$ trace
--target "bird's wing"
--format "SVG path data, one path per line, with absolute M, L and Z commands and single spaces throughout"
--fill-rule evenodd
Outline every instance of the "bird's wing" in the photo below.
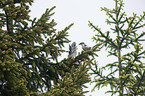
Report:
M 84 46 L 83 49 L 84 51 L 91 50 L 91 47 L 87 46 Z
M 74 42 L 70 45 L 69 46 L 69 56 L 73 57 L 74 58 L 76 56 L 77 52 L 77 47 L 75 42 Z

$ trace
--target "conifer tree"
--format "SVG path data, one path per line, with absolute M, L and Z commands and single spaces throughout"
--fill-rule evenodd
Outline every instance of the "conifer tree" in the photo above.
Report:
M 142 44 L 145 40 L 145 31 L 142 31 L 138 29 L 145 27 L 144 19 L 145 21 L 145 12 L 143 12 L 143 15 L 138 16 L 134 12 L 132 17 L 128 17 L 123 9 L 124 4 L 122 0 L 114 0 L 115 4 L 115 8 L 113 9 L 109 9 L 105 7 L 100 9 L 106 12 L 106 15 L 110 18 L 106 20 L 107 24 L 111 25 L 111 30 L 106 32 L 102 32 L 102 30 L 97 26 L 96 26 L 90 22 L 89 21 L 89 26 L 94 29 L 98 33 L 93 38 L 96 42 L 101 44 L 100 49 L 105 47 L 108 53 L 108 56 L 113 56 L 111 57 L 115 59 L 115 62 L 114 62 L 107 64 L 103 67 L 99 68 L 97 63 L 93 63 L 95 64 L 95 68 L 96 69 L 92 68 L 92 74 L 95 74 L 95 80 L 92 82 L 96 82 L 96 86 L 95 84 L 93 91 L 96 88 L 100 89 L 98 88 L 105 86 L 110 85 L 110 89 L 105 93 L 111 93 L 112 95 L 113 96 L 115 94 L 119 94 L 119 96 L 140 96 L 138 95 L 144 96 L 145 94 L 145 59 L 144 61 L 145 55 L 145 49 L 144 49 Z M 106 69 L 110 70 L 110 73 L 104 73 Z M 115 38 L 111 37 L 113 36 L 117 36 Z
M 79 53 L 79 55 L 74 58 L 70 57 L 66 58 L 58 62 L 58 57 L 63 53 L 69 54 L 64 49 L 64 44 L 71 42 L 68 38 L 68 29 L 74 24 L 71 24 L 63 30 L 57 32 L 54 27 L 58 24 L 50 17 L 54 14 L 52 11 L 55 7 L 46 10 L 44 14 L 39 19 L 35 18 L 31 20 L 29 14 L 30 11 L 29 6 L 32 5 L 33 0 L 0 0 L 0 95 L 7 96 L 28 96 L 32 95 L 38 96 L 36 95 L 57 96 L 74 96 L 78 95 L 79 96 L 83 95 L 82 87 L 83 87 L 85 83 L 89 82 L 89 74 L 88 76 L 89 65 L 92 60 L 89 56 L 93 56 L 94 54 L 93 50 L 88 51 Z

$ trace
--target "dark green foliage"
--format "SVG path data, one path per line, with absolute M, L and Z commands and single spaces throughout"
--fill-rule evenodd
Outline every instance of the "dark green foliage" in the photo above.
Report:
M 19 3 L 23 0 L 14 0 L 14 3 Z
M 145 71 L 145 61 L 143 60 L 145 57 L 145 51 L 143 48 L 142 42 L 145 41 L 144 36 L 145 36 L 145 32 L 140 32 L 137 30 L 145 26 L 144 22 L 145 18 L 145 12 L 143 12 L 143 15 L 138 16 L 134 12 L 132 17 L 127 17 L 125 13 L 122 8 L 123 8 L 123 0 L 114 0 L 115 2 L 115 7 L 113 10 L 105 8 L 101 8 L 102 10 L 106 12 L 106 14 L 109 18 L 106 22 L 111 25 L 114 26 L 111 30 L 112 31 L 102 32 L 101 29 L 89 22 L 90 27 L 91 27 L 98 32 L 96 36 L 92 38 L 98 43 L 101 44 L 100 48 L 106 47 L 106 48 L 108 52 L 108 56 L 113 56 L 117 58 L 115 62 L 108 64 L 102 68 L 98 68 L 98 66 L 95 62 L 95 69 L 92 68 L 93 73 L 91 73 L 96 75 L 96 81 L 95 79 L 96 84 L 94 88 L 98 87 L 98 88 L 105 86 L 110 85 L 111 90 L 107 91 L 107 93 L 112 93 L 112 95 L 117 93 L 121 96 L 126 96 L 124 95 L 131 96 L 135 96 L 143 94 L 145 94 L 145 85 L 144 81 Z M 111 70 L 109 71 L 111 72 L 104 76 L 103 71 L 107 69 Z M 117 37 L 115 38 L 111 38 L 112 34 Z M 130 52 L 126 50 L 131 50 L 131 52 Z M 118 76 L 116 75 L 114 74 L 118 74 Z
M 28 15 L 30 11 L 27 3 L 32 4 L 33 0 L 21 0 L 21 2 L 14 0 L 0 0 L 0 11 L 1 9 L 0 18 L 0 95 L 7 96 L 30 96 L 45 95 L 49 94 L 56 96 L 55 90 L 62 89 L 67 93 L 71 96 L 76 94 L 83 95 L 82 87 L 85 83 L 89 82 L 89 75 L 87 74 L 89 67 L 89 63 L 91 61 L 88 55 L 92 55 L 92 57 L 94 53 L 92 51 L 88 52 L 83 52 L 73 59 L 69 57 L 70 58 L 64 58 L 62 61 L 58 62 L 58 57 L 64 52 L 65 52 L 64 48 L 64 44 L 71 42 L 68 39 L 68 29 L 74 24 L 71 24 L 63 30 L 58 32 L 55 30 L 56 23 L 53 19 L 49 18 L 54 14 L 52 11 L 55 7 L 46 10 L 44 14 L 42 15 L 40 19 L 35 18 L 31 20 L 29 15 Z M 54 84 L 54 89 L 52 86 L 52 81 Z M 48 91 L 43 94 L 38 94 L 43 92 Z M 60 96 L 61 92 L 56 95 Z M 72 92 L 72 89 L 77 91 Z
M 88 72 L 90 68 L 88 67 L 90 63 L 93 60 L 89 60 L 88 62 L 88 60 L 81 64 L 80 62 L 79 64 L 80 59 L 79 61 L 70 59 L 69 57 L 68 60 L 66 60 L 61 63 L 60 64 L 61 67 L 59 67 L 65 69 L 65 72 L 61 74 L 64 76 L 62 76 L 63 78 L 58 80 L 59 84 L 58 85 L 54 85 L 54 88 L 49 92 L 44 95 L 51 96 L 85 96 L 82 94 L 86 92 L 83 92 L 82 86 L 85 87 L 87 87 L 84 84 L 90 81 L 89 74 L 86 72 Z M 80 56 L 82 55 L 80 55 L 76 58 L 81 58 Z M 69 66 L 66 66 L 67 64 Z M 64 65 L 65 63 L 66 65 Z

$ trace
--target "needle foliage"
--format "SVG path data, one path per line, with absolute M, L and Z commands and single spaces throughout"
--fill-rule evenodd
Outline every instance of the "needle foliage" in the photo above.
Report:
M 97 33 L 93 38 L 96 42 L 97 44 L 101 44 L 100 49 L 105 47 L 108 53 L 108 56 L 112 56 L 113 59 L 114 57 L 115 62 L 114 62 L 107 64 L 103 67 L 99 68 L 97 64 L 95 63 L 94 62 L 95 68 L 91 68 L 93 72 L 91 73 L 95 75 L 95 80 L 92 82 L 96 82 L 96 86 L 95 84 L 93 91 L 96 88 L 98 88 L 110 85 L 110 89 L 105 93 L 111 93 L 112 95 L 113 96 L 115 94 L 119 94 L 119 96 L 136 96 L 145 94 L 145 66 L 145 50 L 143 44 L 145 40 L 145 31 L 142 31 L 139 29 L 144 28 L 145 24 L 145 12 L 143 12 L 143 14 L 139 16 L 138 15 L 134 13 L 131 17 L 128 17 L 123 9 L 124 5 L 123 0 L 114 0 L 115 4 L 114 3 L 115 7 L 114 9 L 109 9 L 105 7 L 100 9 L 104 11 L 105 11 L 107 16 L 110 18 L 106 20 L 107 24 L 111 25 L 111 29 L 108 31 L 104 32 L 97 26 L 96 26 L 89 21 L 89 26 L 97 32 Z M 104 74 L 105 70 L 110 70 L 109 72 L 105 73 Z
M 84 93 L 82 88 L 85 87 L 84 84 L 90 81 L 88 70 L 90 69 L 89 65 L 92 60 L 87 56 L 92 56 L 95 54 L 91 51 L 87 52 L 82 52 L 74 58 L 70 57 L 59 60 L 57 59 L 63 54 L 68 54 L 64 48 L 66 44 L 70 42 L 68 38 L 68 31 L 73 24 L 71 24 L 62 31 L 57 31 L 54 27 L 58 24 L 51 18 L 54 12 L 52 12 L 55 7 L 49 8 L 51 9 L 46 9 L 45 13 L 41 17 L 37 19 L 37 18 L 30 19 L 29 14 L 31 10 L 29 8 L 32 4 L 34 0 L 0 0 L 0 95 L 5 96 L 40 96 L 38 95 L 47 96 L 83 96 Z

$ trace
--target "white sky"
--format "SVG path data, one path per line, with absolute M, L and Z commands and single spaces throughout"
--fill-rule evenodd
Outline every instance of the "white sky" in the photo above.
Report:
M 89 46 L 91 46 L 95 45 L 95 42 L 91 39 L 95 34 L 92 29 L 88 26 L 88 20 L 92 22 L 93 22 L 94 25 L 98 25 L 103 31 L 105 31 L 109 30 L 109 25 L 106 24 L 105 21 L 107 19 L 107 15 L 106 17 L 105 12 L 100 10 L 100 7 L 114 8 L 114 4 L 113 0 L 34 0 L 34 2 L 31 8 L 31 14 L 30 12 L 31 18 L 37 17 L 38 18 L 45 12 L 46 8 L 50 8 L 54 6 L 56 6 L 56 8 L 52 11 L 56 13 L 51 17 L 59 24 L 55 27 L 59 31 L 63 29 L 69 25 L 69 24 L 74 23 L 74 26 L 71 27 L 69 31 L 69 38 L 73 43 L 74 41 L 78 44 L 83 41 L 84 42 Z M 139 15 L 141 15 L 144 10 L 145 12 L 145 0 L 124 0 L 125 2 L 125 6 L 124 10 L 125 10 L 128 16 L 132 16 L 133 11 Z M 102 52 L 98 54 L 101 56 L 97 58 L 97 61 L 103 66 L 109 62 L 110 62 L 114 59 L 112 58 L 105 58 L 107 52 L 103 51 Z M 95 92 L 86 94 L 86 96 L 89 96 L 91 93 L 92 95 L 93 96 L 110 96 L 109 94 L 105 94 L 105 92 L 107 89 L 108 88 L 103 88 L 98 91 L 96 88 Z M 94 85 L 91 85 L 87 84 L 89 85 L 89 89 L 84 89 L 86 90 L 90 90 L 92 89 Z M 78 46 L 78 50 L 80 53 L 81 49 L 82 51 L 81 46 Z M 68 46 L 66 46 L 67 51 L 68 50 Z M 64 57 L 66 56 L 68 55 L 64 55 Z

